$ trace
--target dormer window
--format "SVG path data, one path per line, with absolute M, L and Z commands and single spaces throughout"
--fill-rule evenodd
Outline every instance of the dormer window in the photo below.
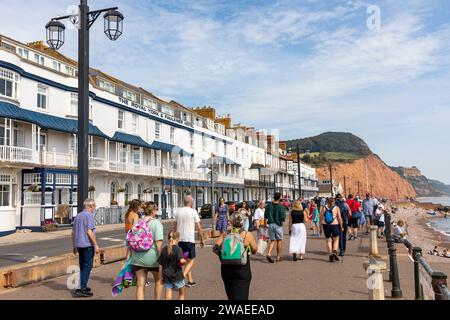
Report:
M 57 61 L 53 61 L 53 69 L 54 69 L 59 72 L 61 72 L 61 63 Z
M 127 99 L 132 101 L 136 102 L 136 95 L 135 93 L 124 89 L 123 92 L 122 96 Z
M 98 83 L 99 87 L 104 90 L 114 94 L 115 92 L 115 86 L 112 84 L 108 82 L 101 80 L 99 80 Z
M 21 57 L 25 59 L 29 59 L 29 51 L 25 49 L 21 48 L 18 48 L 18 53 Z

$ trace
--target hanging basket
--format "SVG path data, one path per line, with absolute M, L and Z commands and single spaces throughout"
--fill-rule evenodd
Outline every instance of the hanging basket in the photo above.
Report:
M 147 188 L 146 190 L 145 188 L 143 192 L 146 193 L 151 193 L 154 191 L 150 188 Z
M 41 187 L 38 185 L 31 185 L 28 189 L 28 191 L 35 192 L 39 192 L 41 191 Z
M 121 193 L 125 192 L 125 188 L 123 186 L 119 186 L 121 187 L 118 187 L 117 192 Z
M 95 186 L 89 186 L 89 187 L 88 191 L 91 192 L 97 191 L 96 190 Z

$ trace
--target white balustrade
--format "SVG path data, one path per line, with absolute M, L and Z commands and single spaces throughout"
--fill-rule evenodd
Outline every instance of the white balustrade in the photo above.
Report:
M 31 163 L 36 163 L 37 158 L 35 156 L 32 149 L 20 147 L 0 145 L 0 161 L 14 162 Z

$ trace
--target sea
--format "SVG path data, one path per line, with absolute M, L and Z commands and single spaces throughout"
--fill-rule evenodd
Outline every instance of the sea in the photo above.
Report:
M 426 224 L 428 225 L 435 230 L 448 237 L 450 237 L 450 212 L 447 217 L 448 218 L 441 217 L 434 219 L 430 219 L 428 223 Z M 417 198 L 418 203 L 419 202 L 430 202 L 434 204 L 441 204 L 445 206 L 450 206 L 450 197 L 424 197 L 422 198 Z

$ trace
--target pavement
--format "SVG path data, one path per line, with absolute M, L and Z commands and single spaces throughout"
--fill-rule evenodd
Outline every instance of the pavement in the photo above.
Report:
M 0 268 L 16 264 L 37 261 L 50 257 L 56 256 L 72 252 L 71 228 L 57 231 L 47 232 L 15 233 L 11 235 L 0 238 Z M 112 225 L 104 225 L 96 227 L 96 235 L 100 248 L 117 245 L 124 242 L 125 235 L 123 224 L 116 224 Z M 201 219 L 202 228 L 211 228 L 211 219 Z M 168 225 L 172 226 L 174 220 L 161 220 L 164 226 Z M 165 227 L 165 239 L 170 227 Z
M 329 263 L 325 248 L 325 240 L 321 237 L 308 236 L 307 252 L 303 261 L 294 262 L 288 253 L 289 237 L 285 225 L 285 241 L 283 241 L 283 261 L 271 264 L 264 257 L 257 255 L 251 256 L 252 280 L 250 291 L 250 299 L 254 300 L 289 299 L 320 299 L 343 300 L 368 299 L 367 276 L 363 268 L 363 261 L 369 251 L 369 238 L 364 236 L 348 242 L 347 254 L 341 262 Z M 220 273 L 220 263 L 216 255 L 212 253 L 212 240 L 203 248 L 197 247 L 197 256 L 193 274 L 198 285 L 192 288 L 187 288 L 187 299 L 194 300 L 220 300 L 227 299 Z M 18 288 L 5 290 L 0 293 L 0 300 L 9 300 L 14 299 L 25 300 L 62 299 L 66 300 L 77 299 L 67 287 L 69 275 Z M 95 294 L 92 299 L 113 299 L 111 295 L 111 286 L 123 263 L 118 262 L 93 269 L 89 284 Z M 129 288 L 113 300 L 127 300 L 135 298 L 135 288 Z M 146 291 L 146 299 L 153 299 L 153 279 L 149 276 L 151 284 Z

